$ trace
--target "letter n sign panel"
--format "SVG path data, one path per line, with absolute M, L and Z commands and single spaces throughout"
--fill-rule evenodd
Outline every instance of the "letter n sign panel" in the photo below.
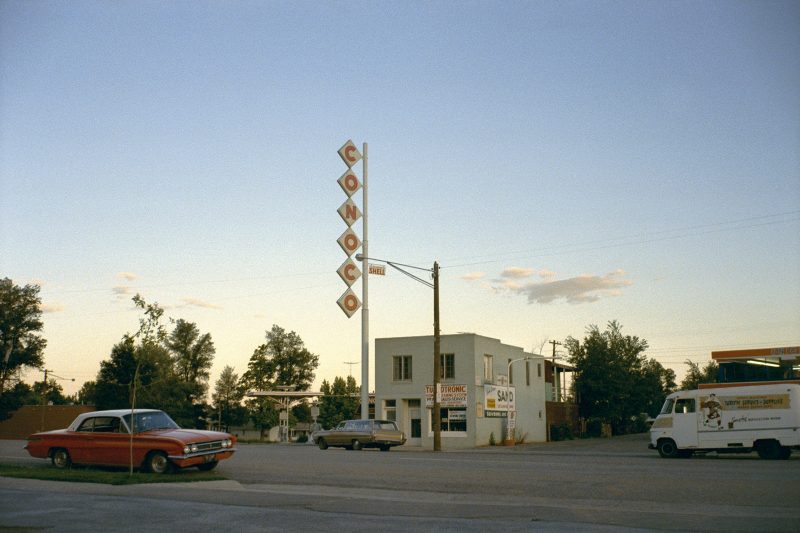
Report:
M 337 304 L 349 318 L 361 307 L 361 303 L 357 296 L 351 289 L 347 289 L 347 291 L 337 300 Z

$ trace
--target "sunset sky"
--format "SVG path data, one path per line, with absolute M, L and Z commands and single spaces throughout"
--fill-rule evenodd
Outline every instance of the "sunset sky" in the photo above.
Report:
M 712 350 L 800 345 L 800 3 L 793 1 L 416 2 L 208 1 L 0 1 L 0 277 L 42 286 L 46 364 L 69 394 L 94 377 L 116 342 L 139 325 L 131 298 L 137 293 L 212 335 L 217 350 L 211 385 L 226 364 L 241 374 L 273 323 L 298 333 L 320 360 L 316 383 L 348 374 L 360 358 L 361 314 L 348 319 L 335 303 L 346 287 L 335 271 L 346 258 L 336 241 L 346 227 L 336 211 L 346 198 L 336 181 L 347 168 L 336 152 L 348 139 L 369 145 L 369 255 L 427 268 L 440 262 L 442 333 L 474 332 L 537 352 L 549 339 L 582 338 L 588 325 L 619 321 L 625 333 L 648 340 L 648 355 L 682 375 L 687 358 L 704 364 Z M 432 290 L 389 268 L 386 277 L 370 277 L 371 338 L 432 334 Z M 41 372 L 29 371 L 28 380 L 41 380 Z

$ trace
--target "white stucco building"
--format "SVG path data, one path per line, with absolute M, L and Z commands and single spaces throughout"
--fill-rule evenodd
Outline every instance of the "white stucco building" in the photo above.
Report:
M 441 336 L 441 389 L 442 449 L 467 448 L 489 445 L 492 435 L 499 445 L 504 439 L 507 413 L 511 411 L 517 440 L 523 439 L 527 442 L 542 442 L 546 440 L 544 357 L 526 352 L 521 348 L 504 344 L 496 339 L 469 333 Z M 375 370 L 376 418 L 395 419 L 408 438 L 407 446 L 432 447 L 433 437 L 431 421 L 433 370 L 433 336 L 375 339 Z M 513 362 L 509 374 L 509 362 L 525 358 L 530 359 Z

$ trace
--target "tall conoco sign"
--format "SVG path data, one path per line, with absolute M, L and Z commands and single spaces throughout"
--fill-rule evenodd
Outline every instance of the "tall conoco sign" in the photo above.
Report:
M 349 319 L 361 307 L 362 322 L 361 401 L 361 419 L 369 419 L 369 313 L 368 282 L 369 278 L 368 245 L 368 144 L 363 142 L 363 155 L 350 139 L 337 151 L 347 167 L 347 171 L 337 180 L 347 198 L 337 211 L 347 227 L 337 241 L 347 257 L 336 272 L 348 287 L 336 302 Z M 363 305 L 351 287 L 360 277 L 362 281 L 362 291 Z M 352 167 L 360 160 L 362 161 L 363 187 Z M 358 237 L 351 226 L 360 218 L 362 219 L 362 240 Z M 362 269 L 361 271 L 351 257 L 361 247 Z M 354 202 L 353 195 L 362 189 L 362 203 L 363 213 Z
M 362 306 L 361 301 L 352 289 L 352 285 L 363 275 L 351 257 L 362 246 L 362 242 L 351 226 L 363 215 L 353 200 L 353 195 L 361 189 L 362 185 L 352 167 L 361 159 L 362 155 L 352 140 L 348 140 L 338 151 L 339 155 L 347 166 L 347 170 L 337 181 L 347 197 L 343 204 L 337 210 L 347 227 L 337 241 L 347 257 L 343 264 L 337 269 L 337 273 L 348 287 L 336 302 L 349 319 Z M 364 235 L 364 254 L 366 257 L 366 215 L 363 222 Z M 366 188 L 364 194 L 364 202 L 366 211 Z

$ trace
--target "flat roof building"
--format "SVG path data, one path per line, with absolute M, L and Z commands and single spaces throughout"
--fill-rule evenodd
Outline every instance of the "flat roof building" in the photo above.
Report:
M 489 445 L 491 441 L 501 444 L 506 434 L 506 420 L 510 412 L 516 441 L 543 442 L 547 439 L 546 420 L 544 359 L 542 355 L 526 353 L 522 348 L 504 344 L 500 340 L 470 333 L 441 336 L 440 412 L 442 449 L 467 448 Z M 434 336 L 417 336 L 375 339 L 375 370 L 376 418 L 395 420 L 407 437 L 406 446 L 433 447 L 432 414 Z

